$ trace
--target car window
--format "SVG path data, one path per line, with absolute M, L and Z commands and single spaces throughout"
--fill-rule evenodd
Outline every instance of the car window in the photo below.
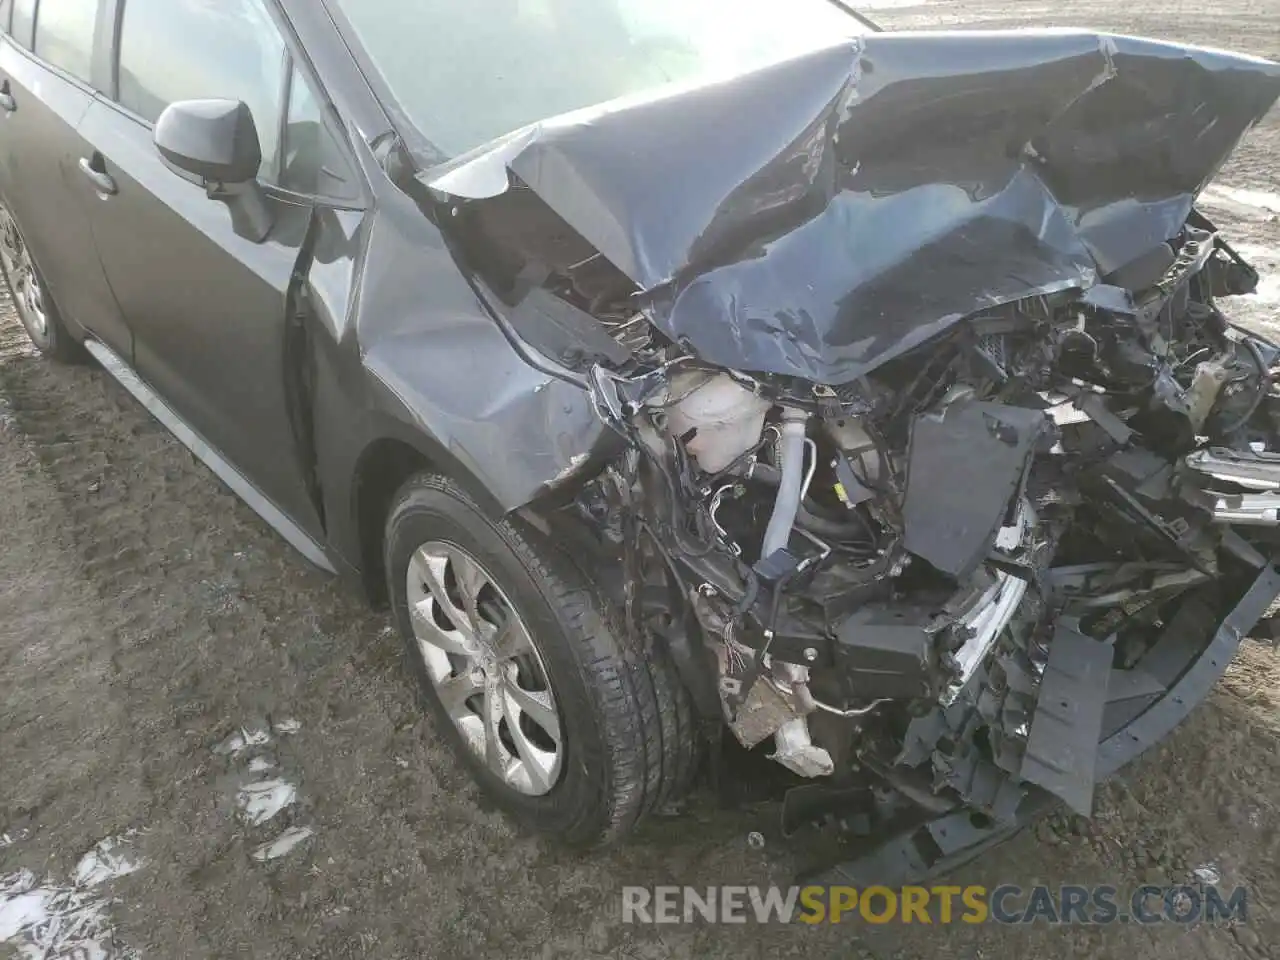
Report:
M 0 0 L 0 32 L 8 33 L 10 29 L 10 20 L 12 12 L 12 4 L 11 0 Z
M 86 82 L 90 81 L 94 40 L 98 9 L 98 0 L 46 0 L 40 7 L 34 45 L 35 54 L 50 64 L 65 70 L 68 74 Z
M 306 76 L 295 65 L 290 82 L 289 105 L 282 152 L 283 166 L 280 185 L 286 189 L 304 194 L 349 200 L 358 198 L 354 177 L 338 144 L 324 124 L 320 100 Z
M 36 0 L 14 0 L 14 5 L 11 29 L 11 35 L 16 42 L 27 49 L 31 49 L 34 30 Z
M 279 135 L 285 63 L 285 43 L 262 0 L 126 0 L 121 30 L 119 61 L 119 103 L 152 124 L 169 104 L 180 100 L 218 98 L 244 101 L 249 106 L 257 126 L 263 156 L 262 177 L 273 181 L 279 158 Z
M 412 0 L 336 0 L 377 72 L 407 118 L 439 149 L 456 156 L 496 137 L 538 120 L 670 84 L 701 81 L 772 63 L 845 37 L 869 32 L 866 24 L 829 0 Z

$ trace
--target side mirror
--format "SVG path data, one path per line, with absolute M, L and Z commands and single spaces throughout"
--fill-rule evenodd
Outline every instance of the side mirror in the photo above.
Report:
M 261 146 L 255 122 L 249 107 L 241 101 L 208 99 L 175 102 L 165 109 L 155 126 L 154 140 L 161 157 L 175 170 L 198 177 L 205 187 L 210 198 L 226 203 L 229 207 L 236 232 L 257 242 L 264 240 L 272 227 L 272 218 L 257 178 L 262 160 Z
M 239 184 L 256 178 L 263 158 L 256 126 L 248 105 L 238 100 L 184 100 L 172 104 L 161 114 L 154 131 L 155 143 L 162 157 L 175 168 L 196 175 L 208 183 Z

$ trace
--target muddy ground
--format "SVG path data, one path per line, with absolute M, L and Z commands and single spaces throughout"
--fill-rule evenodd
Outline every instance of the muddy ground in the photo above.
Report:
M 704 795 L 682 819 L 654 823 L 622 849 L 587 857 L 568 856 L 515 831 L 480 798 L 421 717 L 389 624 L 298 558 L 99 370 L 46 365 L 26 350 L 6 303 L 0 323 L 0 888 L 27 868 L 51 890 L 68 884 L 81 857 L 103 838 L 125 836 L 134 872 L 93 888 L 102 899 L 97 942 L 152 958 L 257 957 L 860 957 L 1280 957 L 1280 722 L 1276 717 L 1280 672 L 1268 649 L 1252 642 L 1213 695 L 1171 740 L 1102 791 L 1093 823 L 1054 817 L 956 874 L 957 883 L 1167 883 L 1211 863 L 1226 885 L 1246 884 L 1251 895 L 1248 925 L 1144 928 L 862 927 L 635 927 L 620 923 L 623 884 L 787 883 L 796 864 L 773 830 L 769 806 L 722 812 Z M 1076 24 L 1197 42 L 1280 58 L 1280 1 L 1095 3 L 942 2 L 881 10 L 876 16 L 893 26 Z M 1262 267 L 1280 270 L 1280 116 L 1278 111 L 1244 145 L 1209 198 L 1210 208 Z M 236 803 L 242 786 L 268 777 L 278 779 L 277 800 L 295 799 L 265 825 L 247 826 Z M 261 864 L 251 854 L 290 826 L 315 831 L 286 856 Z M 1280 305 L 1280 280 L 1239 313 L 1263 325 Z M 242 730 L 267 740 L 238 750 L 227 739 Z M 746 843 L 754 828 L 770 835 L 763 851 Z

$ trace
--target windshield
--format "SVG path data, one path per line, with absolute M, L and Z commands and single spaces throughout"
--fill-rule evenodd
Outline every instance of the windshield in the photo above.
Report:
M 447 155 L 455 156 L 535 121 L 674 82 L 689 82 L 757 67 L 843 37 L 867 32 L 867 26 L 829 0 L 411 0 L 336 0 L 401 109 L 424 136 Z

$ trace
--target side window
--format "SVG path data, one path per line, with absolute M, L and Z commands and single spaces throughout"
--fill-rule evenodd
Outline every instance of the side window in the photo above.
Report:
M 282 172 L 280 186 L 299 193 L 343 200 L 358 198 L 355 181 L 344 156 L 323 121 L 323 111 L 318 97 L 302 72 L 295 67 L 291 75 L 289 103 L 284 139 Z
M 256 122 L 263 155 L 262 177 L 273 181 L 279 158 L 279 133 L 286 58 L 284 41 L 262 0 L 126 0 L 121 28 L 118 77 L 120 104 L 152 124 L 169 104 L 180 100 L 218 98 L 244 101 L 249 107 Z
M 36 0 L 14 0 L 14 5 L 12 23 L 12 37 L 20 45 L 28 50 L 32 48 L 34 32 Z
M 90 79 L 99 0 L 46 0 L 40 7 L 33 52 L 48 63 L 64 70 L 69 74 L 87 83 Z

